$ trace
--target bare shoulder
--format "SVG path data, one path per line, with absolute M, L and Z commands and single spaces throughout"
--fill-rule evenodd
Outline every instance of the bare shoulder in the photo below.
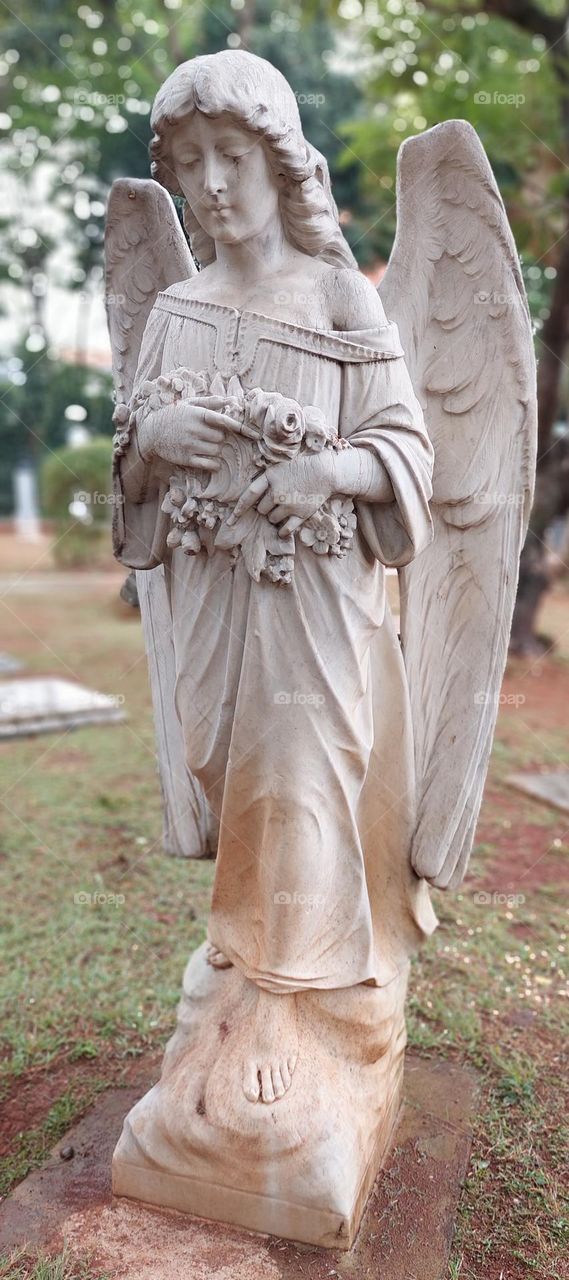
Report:
M 207 296 L 209 285 L 209 281 L 204 284 L 204 277 L 207 277 L 208 268 L 206 267 L 192 276 L 171 285 L 163 291 L 166 295 L 187 298 L 194 297 L 202 299 Z
M 327 276 L 326 285 L 332 319 L 334 328 L 340 330 L 353 330 L 369 328 L 385 325 L 386 319 L 384 309 L 376 289 L 362 273 L 353 268 L 331 268 Z

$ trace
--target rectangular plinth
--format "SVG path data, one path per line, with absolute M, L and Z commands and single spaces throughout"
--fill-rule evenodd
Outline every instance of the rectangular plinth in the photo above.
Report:
M 322 1247 L 348 1250 L 353 1244 L 371 1187 L 390 1150 L 399 1114 L 401 1091 L 399 1087 L 394 1092 L 375 1143 L 371 1157 L 363 1171 L 358 1192 L 348 1216 L 311 1205 L 307 1206 L 268 1195 L 259 1195 L 239 1188 L 208 1182 L 198 1178 L 142 1168 L 113 1156 L 112 1183 L 114 1195 L 247 1229 L 253 1231 Z

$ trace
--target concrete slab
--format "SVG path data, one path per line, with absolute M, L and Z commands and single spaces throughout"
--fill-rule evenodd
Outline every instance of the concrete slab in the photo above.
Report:
M 41 733 L 80 727 L 86 724 L 99 724 L 124 720 L 125 716 L 117 697 L 108 696 L 69 681 L 57 678 L 35 677 L 0 681 L 0 739 L 34 735 Z
M 507 784 L 535 799 L 539 800 L 565 812 L 569 812 L 569 770 L 555 772 L 526 774 L 521 773 L 511 775 L 506 779 Z
M 406 1056 L 405 1104 L 392 1155 L 372 1191 L 355 1245 L 348 1253 L 295 1244 L 111 1197 L 111 1158 L 124 1116 L 143 1091 L 123 1088 L 109 1091 L 56 1147 L 42 1168 L 33 1172 L 0 1207 L 0 1250 L 27 1245 L 57 1249 L 65 1242 L 79 1256 L 91 1255 L 112 1280 L 234 1280 L 321 1280 L 333 1276 L 354 1280 L 444 1280 L 461 1186 L 467 1169 L 471 1140 L 471 1126 L 478 1093 L 475 1072 L 450 1062 Z M 64 1161 L 59 1153 L 72 1148 L 73 1155 Z
M 5 652 L 0 652 L 0 676 L 4 676 L 11 675 L 24 669 L 24 665 L 21 661 L 10 654 Z

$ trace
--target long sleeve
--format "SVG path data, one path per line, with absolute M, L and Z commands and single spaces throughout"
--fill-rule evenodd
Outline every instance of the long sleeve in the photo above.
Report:
M 132 429 L 126 449 L 115 451 L 113 470 L 114 497 L 113 522 L 113 547 L 116 558 L 132 568 L 149 569 L 160 563 L 164 555 L 169 524 L 168 517 L 161 512 L 161 504 L 168 485 L 157 474 L 152 463 L 145 462 L 139 452 L 136 437 L 136 431 Z M 133 400 L 145 379 L 155 378 L 161 371 L 163 353 L 168 327 L 169 315 L 162 310 L 152 309 L 145 330 L 133 390 Z
M 339 433 L 355 446 L 372 450 L 387 470 L 396 500 L 390 503 L 370 503 L 360 500 L 356 504 L 360 530 L 374 556 L 386 566 L 399 568 L 409 562 L 432 541 L 432 523 L 429 509 L 434 453 L 426 430 L 421 407 L 414 393 L 403 355 L 398 354 L 391 357 L 344 365 Z M 350 341 L 374 345 L 374 331 L 364 330 L 342 334 Z M 377 345 L 385 348 L 385 330 L 377 330 Z M 399 350 L 396 326 L 389 325 Z

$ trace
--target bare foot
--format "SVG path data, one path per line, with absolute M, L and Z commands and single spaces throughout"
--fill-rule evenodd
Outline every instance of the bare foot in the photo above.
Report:
M 210 943 L 207 950 L 206 957 L 206 961 L 213 967 L 217 969 L 226 969 L 232 967 L 232 962 L 225 956 L 223 952 Z
M 255 1102 L 273 1103 L 284 1096 L 290 1086 L 298 1055 L 298 1038 L 296 1014 L 296 999 L 294 995 L 275 995 L 258 988 L 257 1003 L 249 1033 L 250 1049 L 244 1063 L 243 1078 L 243 1089 L 248 1101 Z

